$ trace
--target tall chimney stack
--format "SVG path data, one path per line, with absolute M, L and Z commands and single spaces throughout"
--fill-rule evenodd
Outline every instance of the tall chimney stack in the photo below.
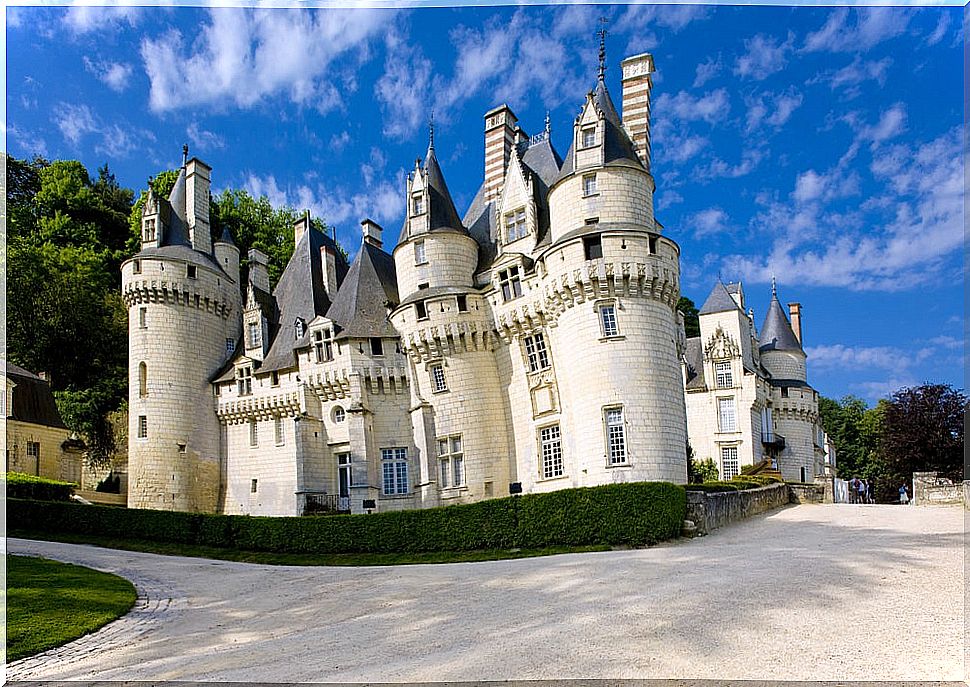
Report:
M 649 131 L 650 95 L 652 84 L 651 74 L 655 69 L 652 55 L 644 53 L 626 59 L 621 62 L 622 78 L 622 113 L 623 125 L 634 144 L 636 152 L 646 168 L 650 170 L 650 135 Z
M 305 234 L 310 230 L 311 223 L 309 210 L 307 209 L 303 216 L 294 221 L 293 225 L 294 233 L 294 247 L 299 246 L 300 242 Z
M 368 218 L 361 222 L 364 242 L 378 248 L 382 248 L 382 227 Z
M 789 303 L 788 305 L 793 333 L 794 333 L 800 344 L 802 344 L 801 310 L 801 303 Z
M 186 218 L 192 247 L 196 250 L 208 254 L 212 254 L 212 239 L 210 225 L 210 199 L 211 169 L 208 165 L 194 157 L 186 162 Z
M 485 203 L 498 198 L 503 185 L 508 164 L 511 158 L 512 149 L 517 139 L 516 128 L 517 118 L 508 106 L 503 104 L 491 110 L 485 114 L 485 170 L 484 174 L 485 196 Z

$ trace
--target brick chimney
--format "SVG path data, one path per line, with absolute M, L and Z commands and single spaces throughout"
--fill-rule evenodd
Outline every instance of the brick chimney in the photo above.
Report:
M 799 344 L 802 344 L 801 310 L 801 303 L 789 303 L 788 306 L 790 315 L 790 319 L 793 332 L 798 340 Z
M 649 131 L 650 95 L 652 84 L 651 74 L 654 70 L 653 56 L 647 53 L 626 58 L 621 64 L 622 74 L 622 113 L 623 125 L 634 144 L 638 156 L 648 170 L 650 169 L 650 135 Z
M 382 228 L 376 223 L 369 219 L 365 219 L 361 223 L 364 242 L 378 248 L 382 248 Z
M 508 106 L 504 104 L 485 113 L 485 168 L 484 172 L 485 192 L 485 203 L 498 198 L 500 192 L 503 185 L 508 164 L 511 158 L 512 149 L 517 139 L 516 128 L 517 118 Z
M 298 246 L 303 237 L 310 229 L 311 224 L 309 210 L 306 210 L 303 216 L 294 221 L 293 225 L 294 233 L 294 246 Z

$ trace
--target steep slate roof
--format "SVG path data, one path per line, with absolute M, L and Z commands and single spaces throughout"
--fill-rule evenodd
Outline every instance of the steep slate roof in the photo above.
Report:
M 272 295 L 279 315 L 277 332 L 260 368 L 260 373 L 296 366 L 295 349 L 308 345 L 308 332 L 298 339 L 294 335 L 294 324 L 299 317 L 307 325 L 318 316 L 325 315 L 332 304 L 324 288 L 320 249 L 326 246 L 336 254 L 336 282 L 338 286 L 348 273 L 346 262 L 332 239 L 318 230 L 311 228 L 303 234 Z
M 223 229 L 221 236 L 215 241 L 219 243 L 223 243 L 236 246 L 236 244 L 232 237 L 231 233 L 227 224 Z
M 596 105 L 604 114 L 605 123 L 604 140 L 604 165 L 630 166 L 645 169 L 635 151 L 634 145 L 623 126 L 620 118 L 612 101 L 604 81 L 599 79 L 593 93 L 593 100 Z M 564 178 L 575 171 L 575 140 L 574 140 L 561 167 L 558 179 Z
M 685 359 L 687 366 L 687 378 L 686 389 L 688 390 L 705 388 L 702 341 L 700 337 L 693 337 L 686 339 Z
M 44 426 L 67 429 L 57 409 L 49 384 L 39 376 L 10 362 L 6 362 L 6 374 L 15 384 L 12 401 L 8 410 L 11 419 Z
M 731 295 L 727 288 L 719 279 L 699 311 L 700 315 L 722 312 L 728 312 L 734 310 L 740 310 L 737 303 Z
M 759 351 L 771 350 L 796 351 L 804 354 L 801 346 L 792 329 L 788 319 L 774 291 L 761 331 Z
M 425 170 L 427 177 L 429 200 L 429 231 L 444 229 L 456 230 L 465 233 L 466 229 L 460 220 L 435 154 L 433 144 L 428 149 Z
M 464 217 L 463 223 L 469 233 L 479 244 L 479 261 L 475 272 L 479 272 L 488 268 L 497 254 L 495 215 L 495 201 L 485 202 L 485 186 L 483 181 Z
M 326 314 L 327 318 L 335 322 L 341 328 L 336 338 L 398 337 L 397 333 L 387 318 L 388 308 L 396 306 L 399 300 L 396 278 L 396 271 L 393 257 L 379 248 L 364 242 Z
M 168 201 L 172 210 L 169 225 L 158 245 L 191 245 L 188 239 L 188 233 L 186 214 L 186 176 L 184 165 L 180 170 L 176 181 L 169 196 Z

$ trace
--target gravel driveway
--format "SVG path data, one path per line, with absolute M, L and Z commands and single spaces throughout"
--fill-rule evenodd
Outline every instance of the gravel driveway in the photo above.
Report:
M 7 665 L 9 680 L 170 680 L 303 682 L 490 680 L 552 678 L 689 678 L 827 680 L 961 680 L 964 676 L 964 510 L 951 507 L 805 505 L 789 507 L 698 539 L 645 549 L 478 563 L 357 568 L 267 566 L 106 550 L 93 547 L 9 539 L 8 552 L 46 556 L 120 574 L 134 581 L 142 596 L 134 612 L 95 634 L 45 654 Z

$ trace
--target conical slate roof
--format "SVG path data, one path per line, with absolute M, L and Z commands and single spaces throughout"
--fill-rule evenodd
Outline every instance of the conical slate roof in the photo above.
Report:
M 165 235 L 159 245 L 190 245 L 188 238 L 188 231 L 186 215 L 186 176 L 184 165 L 180 170 L 178 176 L 170 194 L 168 200 L 172 210 L 169 225 Z
M 719 279 L 699 311 L 700 315 L 722 312 L 727 312 L 735 310 L 739 310 L 738 304 L 730 294 L 727 288 Z
M 465 228 L 460 220 L 435 154 L 433 145 L 429 145 L 425 167 L 427 178 L 429 201 L 429 230 L 448 229 L 465 232 Z
M 771 350 L 804 352 L 802 347 L 794 333 L 782 306 L 773 290 L 772 298 L 761 330 L 759 351 Z
M 219 243 L 223 243 L 235 246 L 236 245 L 233 239 L 230 231 L 228 225 L 224 227 L 220 237 L 216 242 Z
M 341 329 L 338 338 L 399 337 L 387 317 L 388 307 L 396 306 L 399 301 L 395 264 L 392 256 L 375 246 L 364 242 L 326 314 L 327 318 L 335 322 Z

